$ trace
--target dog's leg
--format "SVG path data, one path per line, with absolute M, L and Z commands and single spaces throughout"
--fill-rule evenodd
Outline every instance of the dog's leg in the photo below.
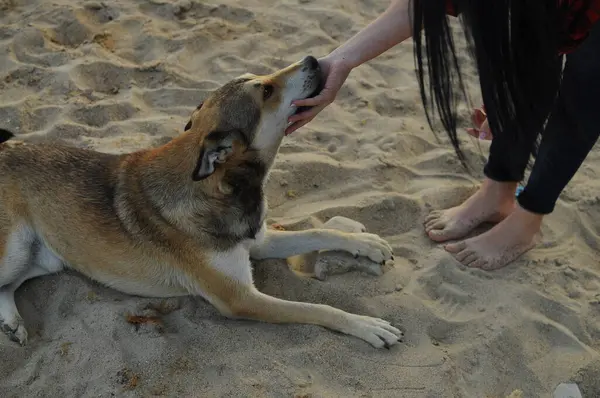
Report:
M 387 348 L 401 341 L 404 333 L 383 319 L 352 314 L 327 305 L 288 301 L 270 296 L 259 291 L 253 286 L 246 289 L 234 299 L 230 299 L 226 301 L 221 300 L 217 306 L 223 314 L 231 317 L 248 319 L 272 323 L 290 323 L 318 325 L 333 330 L 357 337 L 367 342 L 376 348 Z
M 12 230 L 11 233 L 7 235 L 1 262 L 0 263 L 0 288 L 9 285 L 19 278 L 19 276 L 25 272 L 32 255 L 32 246 L 35 241 L 35 233 L 31 228 L 23 224 L 15 226 Z
M 287 231 L 267 230 L 263 241 L 252 248 L 250 254 L 252 258 L 257 260 L 271 258 L 281 259 L 314 251 L 327 250 L 340 250 L 348 252 L 356 257 L 364 256 L 378 263 L 382 263 L 393 258 L 392 250 L 388 243 L 377 235 L 366 233 L 347 233 L 334 230 L 318 229 L 311 229 L 302 231 Z
M 23 345 L 27 343 L 27 332 L 22 318 L 17 309 L 14 297 L 16 290 L 27 280 L 40 276 L 58 272 L 63 268 L 62 261 L 57 257 L 31 233 L 22 235 L 22 237 L 32 238 L 28 240 L 9 240 L 2 266 L 2 277 L 18 273 L 14 279 L 0 288 L 0 328 L 11 340 Z M 30 246 L 25 250 L 26 245 Z
M 211 257 L 208 267 L 193 267 L 192 270 L 204 270 L 195 278 L 199 283 L 200 293 L 219 309 L 222 314 L 232 317 L 249 319 L 273 323 L 294 323 L 319 325 L 334 330 L 361 338 L 377 348 L 386 347 L 397 343 L 403 336 L 403 332 L 381 319 L 351 314 L 327 305 L 287 301 L 269 296 L 257 290 L 252 282 L 251 265 L 247 250 L 239 247 L 229 252 L 217 254 Z
M 0 289 L 0 326 L 3 332 L 13 341 L 17 342 L 22 345 L 25 345 L 27 341 L 27 332 L 22 318 L 17 309 L 14 297 L 15 292 L 21 284 L 27 280 L 40 276 L 49 274 L 50 273 L 47 269 L 37 266 L 30 268 L 13 283 Z

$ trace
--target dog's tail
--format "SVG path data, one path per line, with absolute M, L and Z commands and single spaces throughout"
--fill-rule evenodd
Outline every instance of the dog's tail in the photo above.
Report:
M 7 130 L 0 128 L 0 144 L 1 144 L 13 138 L 14 138 L 15 135 L 11 132 Z
M 14 134 L 11 132 L 7 130 L 0 128 L 0 144 L 1 144 L 9 140 L 14 137 Z

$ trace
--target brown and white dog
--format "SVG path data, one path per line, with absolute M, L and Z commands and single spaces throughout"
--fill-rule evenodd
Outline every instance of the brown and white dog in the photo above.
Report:
M 113 155 L 61 145 L 12 145 L 11 132 L 1 131 L 0 163 L 0 325 L 11 339 L 26 344 L 27 333 L 14 301 L 14 293 L 24 281 L 69 267 L 103 284 L 129 294 L 153 297 L 200 295 L 214 305 L 223 315 L 276 323 L 296 323 L 315 324 L 361 338 L 376 347 L 388 347 L 402 340 L 403 333 L 385 320 L 353 314 L 325 305 L 286 301 L 263 294 L 253 284 L 251 259 L 284 258 L 317 250 L 341 250 L 382 263 L 393 258 L 390 246 L 377 235 L 316 229 L 294 232 L 268 230 L 265 226 L 266 204 L 264 189 L 267 177 L 284 135 L 288 117 L 296 111 L 290 101 L 314 95 L 321 83 L 321 74 L 316 58 L 308 57 L 269 76 L 244 75 L 229 82 L 212 93 L 193 113 L 184 133 L 161 147 L 120 155 Z

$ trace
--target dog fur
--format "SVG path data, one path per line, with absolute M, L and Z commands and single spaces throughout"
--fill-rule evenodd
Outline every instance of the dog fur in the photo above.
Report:
M 317 250 L 341 250 L 382 263 L 393 258 L 390 246 L 377 235 L 316 229 L 294 232 L 268 230 L 265 225 L 266 205 L 264 185 L 284 135 L 288 117 L 296 111 L 290 101 L 313 95 L 321 83 L 319 64 L 312 56 L 267 76 L 244 75 L 215 90 L 192 114 L 183 134 L 160 147 L 121 155 L 115 155 L 54 144 L 20 144 L 10 138 L 11 132 L 0 131 L 0 277 L 0 326 L 11 339 L 24 345 L 27 340 L 27 332 L 14 300 L 14 293 L 25 280 L 71 268 L 103 284 L 129 294 L 151 297 L 201 295 L 226 316 L 276 323 L 302 323 L 319 325 L 361 338 L 375 347 L 389 347 L 402 339 L 402 332 L 384 320 L 349 313 L 324 305 L 287 301 L 260 293 L 253 284 L 250 259 L 284 258 Z

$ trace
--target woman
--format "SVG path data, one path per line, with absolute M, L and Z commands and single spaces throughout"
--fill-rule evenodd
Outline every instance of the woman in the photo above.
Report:
M 437 113 L 459 156 L 463 160 L 456 133 L 456 94 L 465 93 L 460 76 L 447 15 L 460 12 L 465 34 L 477 64 L 485 110 L 486 131 L 494 132 L 489 156 L 484 172 L 486 177 L 480 189 L 461 206 L 442 211 L 434 211 L 426 218 L 425 229 L 430 238 L 437 242 L 456 241 L 445 245 L 446 250 L 465 265 L 486 269 L 494 269 L 504 266 L 534 246 L 544 215 L 551 213 L 560 194 L 592 148 L 600 133 L 600 25 L 595 24 L 600 14 L 600 0 L 457 0 L 446 4 L 441 0 L 402 0 L 395 0 L 383 14 L 344 44 L 319 61 L 326 77 L 326 86 L 316 98 L 293 102 L 296 106 L 313 107 L 290 118 L 288 134 L 310 121 L 325 107 L 332 102 L 351 70 L 413 35 L 419 83 L 427 117 L 431 126 L 431 107 Z M 536 158 L 527 186 L 515 200 L 515 190 L 533 153 Z M 478 236 L 463 240 L 468 233 L 483 222 L 497 222 L 492 229 Z M 536 142 L 541 133 L 542 139 L 537 149 Z M 424 74 L 430 77 L 426 88 Z

